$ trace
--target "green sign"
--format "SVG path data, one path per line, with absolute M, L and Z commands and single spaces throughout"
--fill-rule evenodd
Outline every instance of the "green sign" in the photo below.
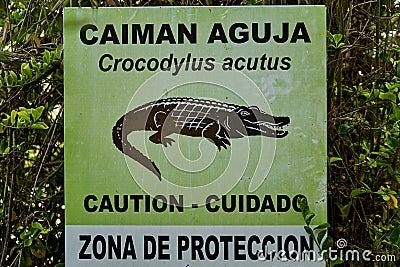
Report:
M 304 230 L 298 199 L 306 197 L 311 208 L 317 215 L 313 222 L 317 224 L 326 222 L 326 109 L 325 8 L 320 6 L 300 6 L 281 7 L 238 7 L 110 8 L 104 9 L 66 8 L 64 17 L 65 93 L 66 257 L 68 266 L 156 266 L 161 263 L 170 266 L 266 266 L 290 266 L 294 262 L 275 258 L 281 250 L 286 259 L 296 251 L 319 250 Z M 297 262 L 295 266 L 323 266 L 321 260 Z

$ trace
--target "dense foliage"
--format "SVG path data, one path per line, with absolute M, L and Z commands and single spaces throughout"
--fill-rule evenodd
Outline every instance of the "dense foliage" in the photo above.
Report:
M 339 5 L 328 5 L 328 100 L 329 118 L 328 122 L 329 144 L 329 171 L 330 209 L 331 235 L 336 238 L 345 237 L 353 248 L 370 249 L 376 253 L 393 254 L 399 259 L 400 234 L 400 219 L 398 211 L 398 197 L 400 177 L 399 155 L 400 151 L 400 102 L 399 25 L 399 4 L 392 1 L 344 1 Z
M 1 251 L 0 266 L 51 266 L 63 261 L 64 246 L 63 235 L 64 230 L 63 209 L 63 103 L 62 48 L 62 1 L 0 1 L 0 25 L 1 29 L 0 56 L 0 184 L 0 243 Z
M 201 5 L 292 4 L 298 1 L 236 0 L 197 0 L 189 1 L 161 0 L 45 0 L 1 0 L 0 5 L 0 223 L 0 266 L 64 266 L 63 171 L 63 72 L 62 49 L 62 11 L 64 6 L 92 6 Z M 370 249 L 377 254 L 393 254 L 400 260 L 400 219 L 398 208 L 400 173 L 400 62 L 399 1 L 383 0 L 361 1 L 334 0 L 318 1 L 299 1 L 305 4 L 323 4 L 327 5 L 328 93 L 328 156 L 329 174 L 328 181 L 329 203 L 329 233 L 333 241 L 344 237 L 352 249 Z M 396 266 L 392 261 L 385 266 Z M 346 265 L 358 265 L 355 261 Z

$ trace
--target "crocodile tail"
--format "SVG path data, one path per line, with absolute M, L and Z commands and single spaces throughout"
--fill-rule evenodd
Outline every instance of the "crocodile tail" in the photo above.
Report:
M 159 170 L 155 163 L 130 144 L 127 138 L 127 134 L 124 134 L 123 130 L 123 123 L 125 119 L 125 116 L 122 116 L 117 122 L 113 128 L 112 134 L 113 140 L 114 145 L 124 154 L 128 156 L 134 160 L 138 162 L 156 175 L 161 182 L 161 175 Z

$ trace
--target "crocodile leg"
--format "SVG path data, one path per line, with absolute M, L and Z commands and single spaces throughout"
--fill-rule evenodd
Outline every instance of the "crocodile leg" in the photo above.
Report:
M 218 122 L 214 120 L 207 118 L 202 121 L 206 123 L 207 123 L 202 132 L 202 136 L 213 142 L 217 147 L 220 152 L 221 148 L 222 147 L 227 148 L 227 146 L 230 146 L 229 136 L 225 128 Z
M 150 136 L 149 139 L 152 142 L 156 144 L 161 144 L 165 146 L 163 147 L 167 147 L 168 145 L 172 145 L 173 142 L 175 142 L 175 140 L 171 138 L 161 136 L 161 132 L 156 132 L 156 133 Z

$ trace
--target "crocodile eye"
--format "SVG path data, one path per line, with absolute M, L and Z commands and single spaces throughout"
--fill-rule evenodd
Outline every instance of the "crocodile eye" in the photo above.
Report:
M 247 116 L 251 114 L 250 113 L 246 111 L 242 111 L 239 113 L 243 116 Z
M 255 106 L 250 106 L 249 108 L 252 110 L 258 110 L 259 111 L 260 110 L 259 107 Z

